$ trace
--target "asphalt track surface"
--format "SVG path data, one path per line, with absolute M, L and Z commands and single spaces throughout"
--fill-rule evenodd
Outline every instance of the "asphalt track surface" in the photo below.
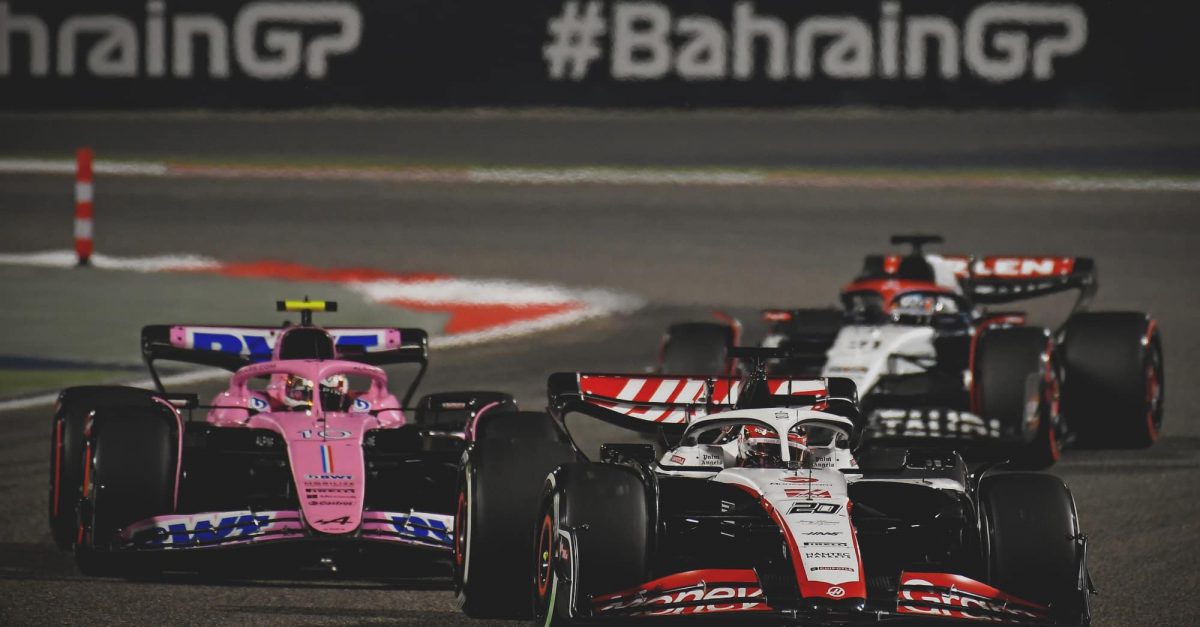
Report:
M 1192 384 L 1200 370 L 1200 279 L 1196 278 L 1195 250 L 1200 227 L 1200 200 L 1195 193 L 1056 192 L 1004 190 L 857 190 L 584 185 L 530 186 L 122 178 L 98 183 L 98 237 L 104 250 L 123 256 L 183 251 L 234 261 L 274 258 L 321 266 L 367 266 L 396 271 L 432 271 L 550 281 L 625 290 L 642 296 L 651 304 L 641 312 L 518 340 L 436 353 L 425 391 L 491 387 L 511 391 L 529 408 L 541 403 L 545 374 L 557 370 L 637 371 L 650 363 L 662 329 L 669 321 L 725 308 L 744 315 L 762 305 L 827 305 L 867 251 L 881 251 L 890 232 L 941 231 L 956 251 L 1091 254 L 1099 260 L 1101 287 L 1096 309 L 1146 309 L 1157 316 L 1165 338 L 1168 389 L 1166 425 L 1159 443 L 1145 451 L 1071 451 L 1055 469 L 1072 487 L 1091 546 L 1091 569 L 1101 594 L 1093 601 L 1097 625 L 1191 625 L 1200 611 L 1200 428 L 1196 419 L 1200 396 Z M 385 584 L 376 581 L 296 580 L 132 582 L 84 578 L 51 544 L 45 525 L 49 413 L 43 408 L 0 415 L 0 624 L 394 624 L 487 625 L 458 615 L 445 585 L 424 578 Z M 0 176 L 0 252 L 62 249 L 68 245 L 70 185 L 62 176 Z M 1172 164 L 1172 149 L 1139 158 L 1116 148 L 1093 158 L 1102 163 Z M 1030 137 L 1023 154 L 1036 154 L 1036 144 L 1066 139 Z M 0 285 L 5 299 L 20 298 L 19 285 Z M 1196 158 L 1195 134 L 1177 152 Z M 1051 167 L 1080 167 L 1068 159 Z
M 230 161 L 292 160 L 439 165 L 649 166 L 759 168 L 921 168 L 1107 171 L 1194 175 L 1200 172 L 1200 112 L 1178 112 L 1130 115 L 1097 112 L 1071 113 L 815 111 L 604 112 L 548 110 L 524 112 L 365 113 L 355 111 L 279 114 L 134 113 L 128 114 L 0 114 L 0 155 L 67 156 L 79 145 L 91 145 L 101 158 L 203 158 Z

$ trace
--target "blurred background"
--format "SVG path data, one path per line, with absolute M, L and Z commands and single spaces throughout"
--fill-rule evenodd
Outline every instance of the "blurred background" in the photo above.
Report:
M 278 324 L 272 301 L 309 295 L 342 303 L 327 323 L 425 327 L 435 339 L 427 391 L 488 387 L 512 392 L 530 409 L 544 405 L 546 375 L 557 370 L 640 371 L 650 366 L 667 323 L 725 312 L 746 324 L 746 341 L 757 340 L 761 307 L 830 306 L 868 253 L 886 252 L 893 232 L 940 232 L 950 253 L 1092 255 L 1100 268 L 1097 308 L 1151 311 L 1162 328 L 1171 387 L 1163 438 L 1148 452 L 1073 452 L 1054 470 L 1072 485 L 1091 542 L 1097 625 L 1192 624 L 1199 605 L 1200 511 L 1196 376 L 1200 346 L 1195 250 L 1200 234 L 1200 47 L 1197 5 L 1176 2 L 919 0 L 428 1 L 108 0 L 47 2 L 5 0 L 0 2 L 0 496 L 0 623 L 466 624 L 442 582 L 286 582 L 153 584 L 86 580 L 52 546 L 45 528 L 46 444 L 54 392 L 67 384 L 146 381 L 137 338 L 142 325 L 154 323 Z M 174 371 L 179 385 L 208 394 L 220 383 L 203 372 Z

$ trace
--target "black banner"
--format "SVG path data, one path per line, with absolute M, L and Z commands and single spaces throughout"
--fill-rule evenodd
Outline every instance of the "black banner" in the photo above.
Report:
M 271 0 L 179 0 L 59 2 L 0 0 L 0 109 L 215 107 L 284 108 L 334 105 L 400 107 L 547 106 L 563 105 L 641 107 L 759 106 L 1088 107 L 1144 108 L 1187 107 L 1200 105 L 1200 81 L 1191 65 L 1200 55 L 1195 29 L 1200 6 L 1179 2 L 990 2 L 975 0 L 344 0 L 279 2 Z

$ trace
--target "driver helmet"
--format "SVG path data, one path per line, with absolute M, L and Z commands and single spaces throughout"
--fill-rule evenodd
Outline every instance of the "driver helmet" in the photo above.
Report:
M 345 411 L 348 407 L 348 381 L 346 375 L 333 375 L 322 380 L 320 384 L 321 403 L 322 407 L 325 411 Z
M 940 294 L 929 292 L 912 292 L 898 295 L 893 301 L 889 309 L 891 313 L 902 315 L 929 316 L 939 313 L 957 313 L 957 307 L 953 299 Z
M 348 387 L 347 378 L 343 375 L 333 375 L 324 379 L 320 382 L 319 391 L 321 395 L 321 406 L 326 411 L 345 411 L 347 403 Z M 288 375 L 285 385 L 284 402 L 289 408 L 296 410 L 310 409 L 312 405 L 313 387 L 312 383 L 309 379 L 295 375 Z
M 779 437 L 774 429 L 753 425 L 743 427 L 738 437 L 739 453 L 738 461 L 741 467 L 760 468 L 782 467 L 783 463 Z M 808 452 L 805 428 L 801 425 L 796 428 L 797 432 L 789 432 L 788 437 L 789 457 L 792 462 L 805 462 Z

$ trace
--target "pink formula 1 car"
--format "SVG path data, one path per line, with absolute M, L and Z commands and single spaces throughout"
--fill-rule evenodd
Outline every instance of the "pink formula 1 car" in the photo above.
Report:
M 412 559 L 412 565 L 434 566 L 452 554 L 456 466 L 476 418 L 487 412 L 513 412 L 517 407 L 511 396 L 494 392 L 443 393 L 422 398 L 411 418 L 404 410 L 427 366 L 427 336 L 423 330 L 390 328 L 322 328 L 312 325 L 312 311 L 336 311 L 336 302 L 279 302 L 280 311 L 301 311 L 302 323 L 279 328 L 151 325 L 142 329 L 143 352 L 159 390 L 112 386 L 75 387 L 62 392 L 55 413 L 51 453 L 50 528 L 59 547 L 74 550 L 80 568 L 86 573 L 117 574 L 149 568 L 192 568 L 275 546 L 281 549 L 275 559 L 239 563 L 324 568 L 376 566 L 385 574 L 397 574 L 397 560 L 372 559 L 392 547 L 434 559 Z M 161 359 L 206 364 L 235 371 L 227 386 L 206 406 L 193 395 L 166 393 L 153 363 Z M 387 374 L 378 366 L 405 363 L 420 367 L 402 401 L 389 391 Z

